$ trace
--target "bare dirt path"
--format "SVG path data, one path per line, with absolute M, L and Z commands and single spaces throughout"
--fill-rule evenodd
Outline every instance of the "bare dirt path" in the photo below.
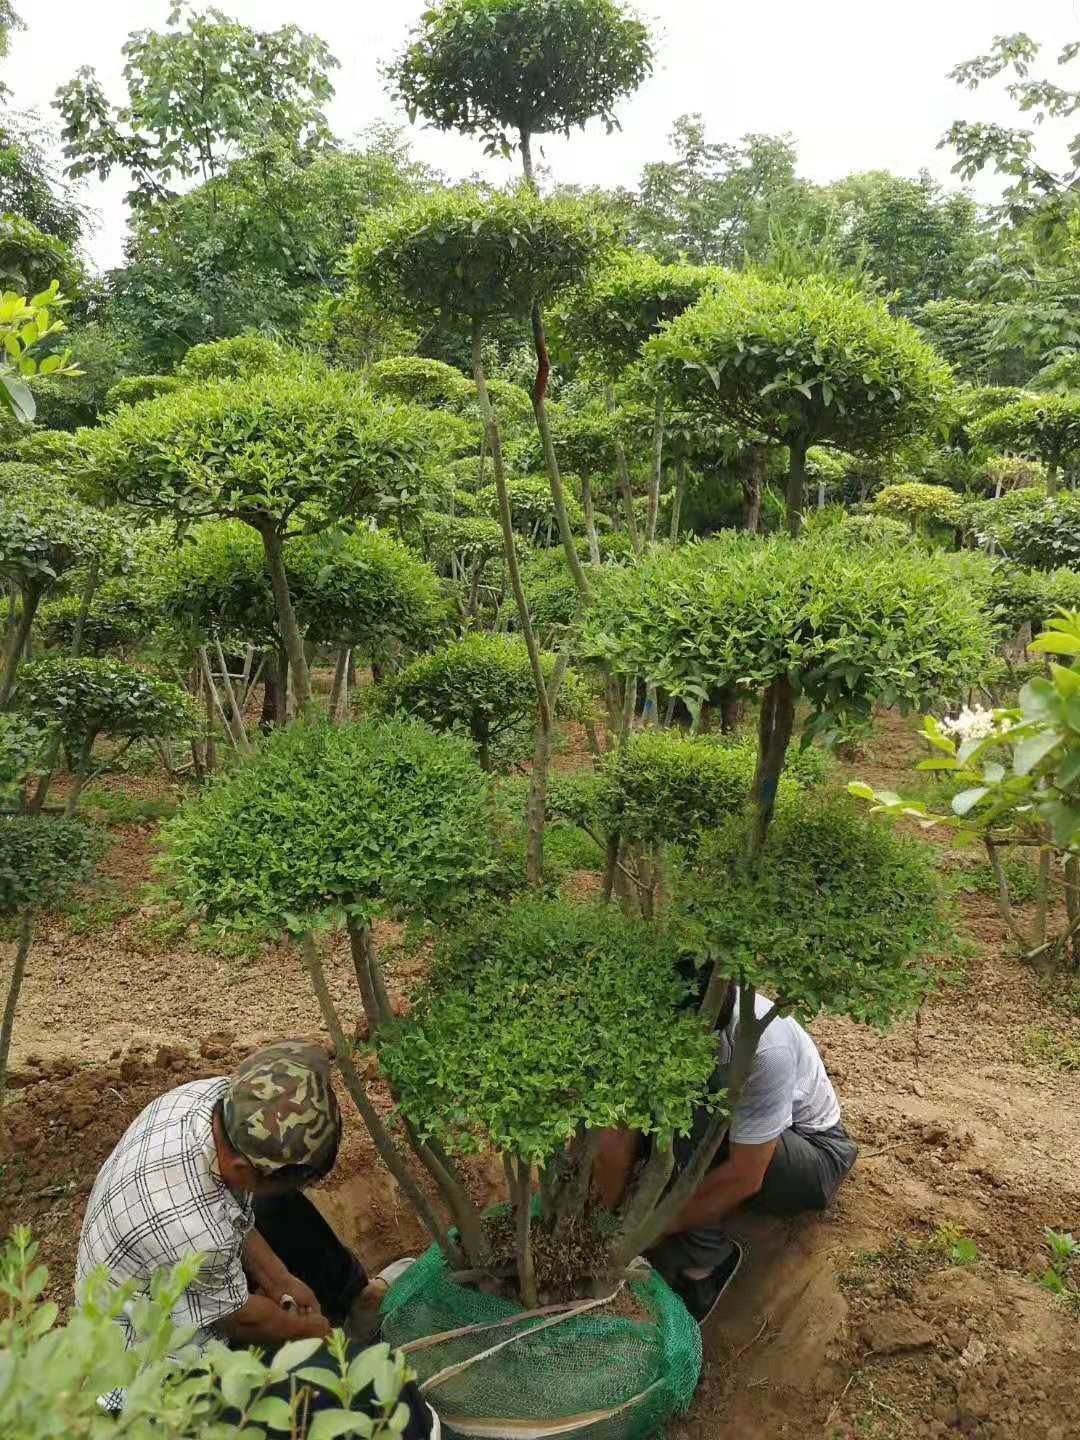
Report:
M 1062 1440 L 1080 1434 L 1080 1321 L 1038 1285 L 1044 1227 L 1080 1228 L 1080 1071 L 1080 987 L 1049 994 L 1010 954 L 989 898 L 975 893 L 958 900 L 958 925 L 967 953 L 918 1018 L 883 1036 L 825 1017 L 813 1026 L 863 1154 L 834 1210 L 796 1222 L 739 1222 L 750 1257 L 705 1337 L 706 1372 L 691 1414 L 673 1428 L 680 1440 L 889 1440 L 960 1435 L 982 1440 Z M 30 1222 L 40 1240 L 56 1298 L 67 1298 L 81 1213 L 96 1169 L 130 1119 L 158 1091 L 195 1075 L 225 1072 L 241 1051 L 276 1034 L 321 1034 L 317 1011 L 293 956 L 283 946 L 253 955 L 175 935 L 142 889 L 151 878 L 152 826 L 115 827 L 101 912 L 50 921 L 35 948 L 13 1041 L 16 1090 L 7 1111 L 8 1147 L 0 1165 L 0 1226 Z M 423 1244 L 422 1237 L 355 1126 L 322 1203 L 346 1237 L 374 1264 Z M 868 757 L 850 767 L 853 774 L 901 788 L 914 743 L 903 723 L 887 718 Z M 328 961 L 332 988 L 347 1015 L 355 1014 L 350 966 L 339 944 Z M 949 1253 L 957 1235 L 975 1242 L 975 1259 L 955 1264 Z M 478 1197 L 495 1194 L 494 1173 L 476 1174 Z M 0 945 L 0 967 L 9 963 L 11 947 Z

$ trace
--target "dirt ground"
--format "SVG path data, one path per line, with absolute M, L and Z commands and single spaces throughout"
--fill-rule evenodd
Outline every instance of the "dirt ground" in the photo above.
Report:
M 705 1334 L 706 1367 L 693 1410 L 671 1428 L 679 1440 L 901 1440 L 961 1435 L 979 1440 L 1062 1440 L 1080 1435 L 1080 1320 L 1040 1286 L 1043 1227 L 1077 1230 L 1080 1212 L 1080 985 L 1069 1008 L 1012 957 L 989 897 L 976 892 L 956 900 L 962 958 L 943 960 L 943 984 L 918 1017 L 884 1036 L 828 1017 L 813 1026 L 862 1157 L 829 1213 L 792 1222 L 741 1219 L 734 1227 L 748 1244 L 747 1262 Z M 61 916 L 41 927 L 16 1022 L 6 1153 L 0 1161 L 0 1229 L 30 1223 L 50 1268 L 52 1296 L 67 1300 L 82 1213 L 97 1167 L 138 1110 L 163 1088 L 197 1076 L 226 1072 L 241 1052 L 275 1035 L 322 1034 L 316 1008 L 294 957 L 283 947 L 251 955 L 174 933 L 144 890 L 151 877 L 154 823 L 114 825 L 106 864 L 107 924 Z M 320 1202 L 345 1237 L 372 1266 L 424 1245 L 423 1238 L 356 1125 Z M 853 775 L 903 788 L 915 743 L 906 724 L 886 716 L 868 755 L 848 767 Z M 348 958 L 338 945 L 327 963 L 333 991 L 346 1016 L 356 1011 Z M 474 1176 L 479 1199 L 497 1194 L 494 1171 Z M 144 793 L 165 790 L 157 781 L 109 781 Z M 972 1242 L 959 1262 L 951 1252 L 959 1235 Z M 11 947 L 0 943 L 0 968 L 9 965 Z M 1033 1059 L 1030 1034 L 1044 1038 Z

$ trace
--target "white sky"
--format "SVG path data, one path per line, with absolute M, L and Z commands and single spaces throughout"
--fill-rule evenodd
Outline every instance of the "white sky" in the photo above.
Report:
M 934 148 L 949 123 L 959 117 L 1014 123 L 1014 110 L 1000 85 L 971 94 L 944 78 L 951 66 L 984 50 L 995 33 L 1024 29 L 1044 42 L 1045 71 L 1063 42 L 1080 36 L 1080 0 L 914 0 L 887 5 L 878 0 L 788 0 L 732 5 L 720 0 L 642 0 L 640 9 L 657 20 L 659 63 L 654 76 L 621 108 L 622 132 L 608 137 L 598 124 L 570 140 L 545 139 L 541 156 L 561 182 L 633 184 L 644 161 L 663 157 L 672 120 L 682 112 L 701 110 L 711 140 L 734 140 L 746 132 L 793 133 L 798 145 L 800 174 L 824 182 L 856 170 L 882 168 L 910 176 L 923 167 L 948 182 L 951 156 Z M 28 30 L 13 37 L 12 53 L 3 71 L 17 106 L 47 110 L 56 88 L 85 63 L 94 66 L 112 99 L 123 97 L 120 48 L 130 29 L 164 27 L 169 0 L 16 0 Z M 396 118 L 378 76 L 378 63 L 398 49 L 427 0 L 218 0 L 219 8 L 253 26 L 270 29 L 289 21 L 321 35 L 341 62 L 329 118 L 337 134 L 349 137 L 376 118 Z M 486 161 L 478 142 L 417 128 L 412 131 L 417 155 L 455 177 L 481 171 L 499 179 L 512 173 L 505 161 Z M 125 179 L 115 174 L 107 183 L 86 182 L 84 196 L 101 217 L 89 251 L 101 267 L 122 259 Z M 1054 164 L 1061 150 L 1050 142 L 1076 127 L 1047 129 L 1047 159 Z M 973 187 L 980 198 L 993 198 L 997 187 L 987 179 Z

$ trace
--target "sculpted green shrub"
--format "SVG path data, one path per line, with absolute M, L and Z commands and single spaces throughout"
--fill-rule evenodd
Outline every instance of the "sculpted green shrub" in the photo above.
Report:
M 752 850 L 760 854 L 794 725 L 796 698 L 810 706 L 807 734 L 826 733 L 842 721 L 868 719 L 876 702 L 908 708 L 964 692 L 993 653 L 994 630 L 988 617 L 942 558 L 909 550 L 862 547 L 851 549 L 838 540 L 811 537 L 797 545 L 787 538 L 726 534 L 703 544 L 651 556 L 633 568 L 608 567 L 583 624 L 577 649 L 584 659 L 608 665 L 615 674 L 640 677 L 695 709 L 729 686 L 739 694 L 762 697 Z
M 907 521 L 917 533 L 928 523 L 941 526 L 958 526 L 963 517 L 963 503 L 960 496 L 946 487 L 913 481 L 885 486 L 876 496 L 873 503 L 875 511 L 883 515 L 899 517 Z
M 477 746 L 482 768 L 492 769 L 491 743 L 504 733 L 535 720 L 537 702 L 529 657 L 523 641 L 517 636 L 475 633 L 411 662 L 388 682 L 379 698 L 380 708 L 419 718 L 438 730 L 452 730 L 468 735 Z M 562 714 L 576 715 L 588 707 L 588 693 L 581 681 L 571 673 L 560 688 L 558 707 Z M 552 653 L 541 656 L 545 675 L 550 675 L 557 659 Z
M 1020 563 L 1046 570 L 1080 566 L 1080 491 L 1068 491 L 1046 498 L 1041 504 L 1027 508 L 1011 525 L 1007 542 L 1009 555 Z
M 198 384 L 215 381 L 243 379 L 280 372 L 297 366 L 297 354 L 268 337 L 256 334 L 247 334 L 191 346 L 177 368 L 177 377 L 183 384 Z
M 986 414 L 971 427 L 970 432 L 974 443 L 1025 456 L 1041 462 L 1046 468 L 1046 491 L 1053 496 L 1059 488 L 1061 471 L 1080 453 L 1080 395 L 1023 395 Z
M 104 581 L 96 590 L 89 609 L 82 619 L 82 652 L 100 656 L 106 652 L 127 650 L 152 633 L 158 614 L 144 587 L 128 575 Z M 69 593 L 42 604 L 37 613 L 35 628 L 49 648 L 69 651 L 83 610 L 83 596 Z
M 374 394 L 422 404 L 434 408 L 445 407 L 459 412 L 476 405 L 475 387 L 469 379 L 452 366 L 441 361 L 414 356 L 383 359 L 373 364 L 367 372 L 367 381 Z
M 105 398 L 105 409 L 110 412 L 125 404 L 136 404 L 159 395 L 171 393 L 182 387 L 184 381 L 177 376 L 165 375 L 143 375 L 126 377 L 116 382 L 108 391 Z
M 767 279 L 753 273 L 732 273 L 646 345 L 646 355 L 681 405 L 701 410 L 719 422 L 766 436 L 789 449 L 788 528 L 798 534 L 805 502 L 806 454 L 811 445 L 832 445 L 857 455 L 881 453 L 937 421 L 950 389 L 950 373 L 909 323 L 892 316 L 883 302 L 866 298 L 826 278 L 810 277 L 794 281 Z
M 842 523 L 842 537 L 845 543 L 892 546 L 909 544 L 911 538 L 911 528 L 902 521 L 886 515 L 846 515 Z
M 550 487 L 545 476 L 523 476 L 507 480 L 507 492 L 514 529 L 530 540 L 547 544 L 558 543 L 557 515 Z M 566 512 L 573 532 L 580 533 L 584 528 L 584 513 L 580 504 L 569 490 L 565 497 Z M 490 515 L 497 516 L 499 512 L 499 501 L 494 487 L 478 493 L 477 501 Z M 572 483 L 571 476 L 563 476 L 564 482 Z

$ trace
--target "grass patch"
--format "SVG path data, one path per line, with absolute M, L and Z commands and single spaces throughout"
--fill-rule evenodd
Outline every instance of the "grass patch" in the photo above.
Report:
M 89 785 L 81 798 L 80 808 L 87 817 L 106 826 L 117 826 L 166 819 L 176 814 L 177 802 L 169 797 L 145 797 L 96 785 Z
M 1071 1073 L 1080 1071 L 1080 1042 L 1046 1026 L 1033 1026 L 1025 1030 L 1021 1044 L 1021 1055 L 1026 1064 L 1060 1073 Z
M 136 910 L 140 902 L 136 896 L 121 894 L 114 881 L 99 877 L 91 886 L 78 890 L 66 899 L 56 912 L 71 935 L 80 936 L 95 934 L 111 928 Z
M 1012 855 L 1004 858 L 1002 864 L 1012 903 L 1021 904 L 1034 900 L 1038 892 L 1038 872 L 1035 864 L 1025 855 Z M 996 895 L 998 890 L 997 878 L 989 861 L 951 870 L 952 883 L 956 890 L 965 893 Z

